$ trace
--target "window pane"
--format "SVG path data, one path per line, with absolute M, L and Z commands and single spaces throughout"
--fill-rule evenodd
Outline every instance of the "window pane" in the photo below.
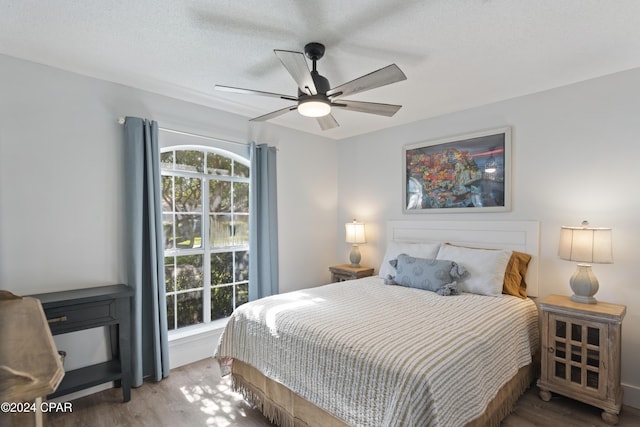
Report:
M 163 231 L 164 245 L 164 249 L 173 249 L 174 237 L 174 214 L 163 214 Z
M 223 181 L 211 180 L 209 186 L 209 208 L 211 213 L 227 213 L 231 211 L 231 183 Z
M 165 275 L 165 288 L 167 293 L 175 292 L 175 261 L 174 257 L 164 257 Z
M 230 176 L 231 174 L 231 169 L 232 159 L 213 153 L 207 153 L 207 170 L 209 174 L 215 175 Z
M 578 346 L 571 345 L 571 360 L 578 363 L 582 363 L 582 348 Z
M 248 302 L 249 297 L 248 296 L 248 284 L 241 284 L 236 286 L 236 295 L 235 306 L 236 308 L 241 305 L 247 302 Z
M 234 213 L 249 213 L 249 183 L 233 183 L 234 193 Z
M 194 172 L 198 172 L 202 173 L 204 170 L 204 157 L 202 151 L 190 150 L 177 150 L 176 153 L 176 160 L 175 169 L 178 170 Z
M 582 325 L 580 324 L 573 324 L 572 322 L 571 327 L 571 340 L 581 342 L 582 340 Z
M 564 342 L 556 341 L 556 350 L 555 355 L 557 358 L 564 359 L 566 358 L 565 344 Z
M 203 256 L 201 255 L 190 255 L 188 256 L 177 256 L 176 259 L 177 266 L 176 267 L 176 287 L 178 291 L 196 288 L 203 288 L 202 264 Z
M 587 327 L 587 340 L 588 344 L 596 346 L 599 346 L 599 329 L 597 328 L 591 327 Z
M 248 271 L 249 255 L 248 251 L 239 251 L 235 253 L 235 272 L 236 276 L 235 278 L 237 282 L 244 281 L 248 280 Z
M 566 322 L 557 320 L 556 323 L 556 336 L 562 338 L 566 338 Z
M 160 154 L 161 168 L 162 169 L 168 170 L 172 170 L 173 168 L 174 153 L 173 151 L 169 151 Z
M 599 385 L 599 376 L 598 372 L 586 371 L 587 377 L 587 387 L 595 389 L 598 389 Z
M 180 249 L 197 248 L 202 247 L 202 232 L 201 215 L 190 215 L 176 214 L 176 247 Z
M 167 295 L 166 299 L 167 309 L 167 318 L 168 330 L 172 330 L 175 329 L 175 305 L 174 307 L 175 300 L 175 296 L 173 295 Z
M 195 324 L 202 323 L 203 306 L 202 291 L 198 291 L 194 292 L 190 292 L 179 294 L 177 296 L 177 312 L 178 328 Z
M 173 178 L 170 176 L 162 176 L 162 212 L 173 212 Z
M 230 316 L 233 310 L 233 286 L 224 286 L 222 287 L 217 287 L 211 288 L 211 320 L 213 320 Z
M 213 247 L 225 247 L 233 245 L 233 239 L 232 232 L 233 232 L 230 215 L 210 215 L 210 245 Z
M 580 367 L 578 366 L 571 366 L 570 370 L 571 374 L 571 379 L 570 377 L 571 382 L 577 383 L 580 384 L 582 383 L 582 376 L 581 378 L 582 371 Z
M 233 256 L 233 252 L 225 252 L 221 253 L 211 253 L 211 285 L 217 285 L 231 283 L 233 279 L 233 266 L 232 262 Z
M 249 245 L 249 215 L 234 215 L 234 222 L 233 227 L 234 241 L 235 245 Z
M 175 177 L 175 212 L 202 212 L 201 180 L 197 178 L 193 178 Z
M 249 167 L 242 164 L 236 161 L 234 163 L 234 176 L 240 177 L 244 177 L 248 178 L 249 176 Z
M 555 364 L 555 376 L 559 378 L 565 379 L 566 377 L 566 366 L 565 364 L 558 361 L 556 361 Z

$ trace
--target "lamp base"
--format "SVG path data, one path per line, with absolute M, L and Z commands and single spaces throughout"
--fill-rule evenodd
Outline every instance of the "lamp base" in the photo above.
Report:
M 571 297 L 573 301 L 586 304 L 596 304 L 597 300 L 593 297 L 597 292 L 599 288 L 599 283 L 592 271 L 592 266 L 588 264 L 578 264 L 576 272 L 572 276 L 570 280 L 570 286 L 574 293 Z
M 361 254 L 360 253 L 358 245 L 354 244 L 350 253 L 350 257 L 351 267 L 360 267 Z
M 575 294 L 571 296 L 571 300 L 579 303 L 588 304 L 597 304 L 597 300 L 593 297 L 586 296 L 580 296 Z

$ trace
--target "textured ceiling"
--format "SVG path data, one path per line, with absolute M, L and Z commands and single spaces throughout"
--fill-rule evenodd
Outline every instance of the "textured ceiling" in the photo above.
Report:
M 305 44 L 313 40 L 326 44 L 326 55 L 318 63 L 318 70 L 335 86 L 395 62 L 407 75 L 408 80 L 348 97 L 350 99 L 404 105 L 394 117 L 389 118 L 348 111 L 335 111 L 334 115 L 341 127 L 322 132 L 315 120 L 292 112 L 271 121 L 280 125 L 339 139 L 543 90 L 640 66 L 640 0 L 403 0 L 297 0 L 132 0 L 0 0 L 0 53 L 48 65 L 252 117 L 291 105 L 291 101 L 214 91 L 217 84 L 295 95 L 297 86 L 274 54 L 273 49 L 302 51 Z

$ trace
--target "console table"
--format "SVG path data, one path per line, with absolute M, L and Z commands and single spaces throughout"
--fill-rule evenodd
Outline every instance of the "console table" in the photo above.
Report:
M 122 386 L 123 402 L 129 401 L 132 378 L 131 369 L 131 299 L 134 291 L 126 285 L 111 285 L 98 287 L 32 295 L 31 296 L 40 300 L 52 334 L 55 335 L 98 327 L 109 326 L 112 360 L 66 372 L 65 376 L 57 390 L 47 398 L 52 398 L 78 391 L 107 382 L 115 381 L 117 386 Z

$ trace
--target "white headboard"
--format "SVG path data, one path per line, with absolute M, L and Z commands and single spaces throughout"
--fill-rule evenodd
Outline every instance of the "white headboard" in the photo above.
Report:
M 526 276 L 527 290 L 527 295 L 534 297 L 538 296 L 539 288 L 538 272 L 539 258 L 539 223 L 535 221 L 465 221 L 433 220 L 417 221 L 408 220 L 404 221 L 389 221 L 387 227 L 387 241 L 419 242 L 441 242 L 480 248 L 505 249 L 520 251 L 532 255 Z

